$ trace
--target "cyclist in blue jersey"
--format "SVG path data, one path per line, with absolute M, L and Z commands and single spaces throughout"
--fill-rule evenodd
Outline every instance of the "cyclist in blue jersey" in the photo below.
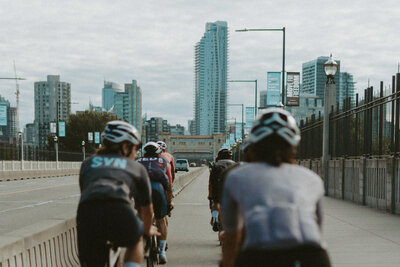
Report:
M 136 160 L 140 163 L 147 169 L 150 178 L 152 193 L 152 198 L 157 226 L 160 230 L 161 234 L 160 239 L 160 264 L 164 264 L 167 262 L 166 251 L 166 246 L 168 230 L 168 224 L 166 216 L 173 208 L 172 195 L 172 186 L 167 175 L 167 160 L 161 157 L 162 150 L 159 144 L 152 142 L 148 142 L 143 148 L 144 152 L 144 156 Z
M 225 232 L 223 250 L 223 267 L 262 266 L 290 267 L 288 266 L 329 267 L 330 261 L 321 236 L 322 219 L 321 204 L 324 193 L 322 180 L 317 174 L 303 167 L 296 165 L 294 161 L 297 147 L 300 141 L 300 131 L 295 120 L 288 111 L 278 108 L 268 108 L 254 122 L 249 135 L 250 148 L 248 158 L 249 162 L 229 172 L 224 187 L 221 206 L 222 222 Z
M 152 225 L 153 209 L 151 198 L 151 189 L 148 175 L 146 169 L 140 164 L 135 162 L 137 149 L 141 144 L 140 135 L 136 128 L 124 121 L 109 121 L 102 134 L 102 147 L 91 157 L 85 160 L 82 164 L 79 177 L 79 182 L 81 193 L 77 214 L 77 227 L 79 258 L 82 267 L 97 267 L 105 265 L 108 253 L 107 241 L 117 246 L 127 247 L 125 267 L 138 267 L 143 259 L 143 250 L 142 233 L 150 236 L 158 234 L 157 228 Z M 134 199 L 142 204 L 142 221 L 136 216 L 131 199 L 134 191 L 138 192 Z

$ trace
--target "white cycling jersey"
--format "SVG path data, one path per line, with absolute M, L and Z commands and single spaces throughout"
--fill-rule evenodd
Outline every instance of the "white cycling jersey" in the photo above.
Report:
M 324 195 L 323 182 L 317 174 L 303 167 L 292 164 L 283 164 L 277 168 L 265 163 L 249 163 L 232 170 L 227 176 L 223 193 L 221 209 L 224 231 L 233 232 L 244 228 L 244 241 L 241 249 L 277 249 L 293 247 L 304 244 L 313 244 L 322 247 L 321 233 L 317 220 L 321 221 L 321 201 Z

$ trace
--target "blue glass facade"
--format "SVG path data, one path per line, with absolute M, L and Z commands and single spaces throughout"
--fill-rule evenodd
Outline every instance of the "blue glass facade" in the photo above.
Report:
M 227 86 L 228 64 L 228 31 L 227 22 L 222 21 L 218 21 L 213 23 L 206 23 L 206 31 L 200 41 L 195 45 L 195 74 L 194 89 L 195 93 L 194 106 L 194 115 L 195 133 L 198 135 L 210 135 L 214 133 L 224 133 L 226 129 L 227 103 Z
M 351 103 L 354 104 L 355 102 L 355 83 L 353 77 L 353 75 L 347 72 L 344 72 L 340 73 L 340 85 L 338 93 L 338 99 L 340 108 L 344 107 L 343 106 L 343 100 L 349 97 L 351 98 Z
M 327 78 L 324 69 L 324 63 L 330 58 L 323 56 L 311 61 L 302 64 L 302 91 L 299 93 L 310 94 L 316 96 L 323 99 L 324 97 L 324 91 L 325 85 Z M 336 84 L 337 90 L 339 90 L 340 86 L 340 60 L 335 60 L 338 64 L 338 69 L 334 79 Z M 337 91 L 337 101 L 339 100 L 338 95 L 339 95 Z

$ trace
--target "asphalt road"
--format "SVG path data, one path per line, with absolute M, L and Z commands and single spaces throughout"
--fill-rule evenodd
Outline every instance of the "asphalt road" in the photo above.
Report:
M 180 193 L 174 200 L 175 208 L 169 221 L 169 230 L 167 255 L 168 261 L 167 266 L 217 266 L 221 256 L 221 249 L 217 238 L 217 234 L 212 231 L 210 224 L 210 212 L 207 199 L 208 191 L 208 171 L 206 170 Z
M 80 195 L 78 183 L 78 176 L 67 176 L 63 177 L 45 178 L 14 181 L 0 182 L 0 235 L 18 229 L 28 226 L 47 219 L 63 219 L 71 218 L 75 214 Z

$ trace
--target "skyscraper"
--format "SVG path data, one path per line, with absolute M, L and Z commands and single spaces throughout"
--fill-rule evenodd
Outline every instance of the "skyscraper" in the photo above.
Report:
M 316 59 L 302 64 L 302 91 L 301 93 L 313 95 L 323 99 L 324 95 L 325 84 L 327 79 L 324 69 L 324 64 L 330 57 L 323 56 Z M 334 80 L 336 84 L 337 92 L 337 101 L 339 100 L 338 95 L 338 91 L 340 87 L 340 60 L 334 60 L 338 63 L 338 68 Z
M 341 109 L 343 106 L 343 100 L 349 97 L 351 98 L 352 105 L 355 101 L 354 97 L 355 89 L 355 83 L 353 79 L 353 75 L 347 72 L 341 72 L 340 75 L 340 86 L 338 92 L 337 91 L 338 101 Z
M 116 83 L 108 81 L 104 81 L 104 87 L 102 90 L 102 106 L 105 110 L 109 111 L 114 105 L 114 97 L 115 93 L 120 92 L 121 92 L 120 86 Z
M 38 147 L 46 147 L 48 143 L 47 137 L 50 132 L 50 122 L 64 121 L 69 119 L 71 111 L 71 87 L 70 83 L 60 81 L 60 75 L 47 75 L 47 81 L 34 82 L 35 111 L 36 144 Z
M 133 125 L 141 132 L 142 126 L 142 95 L 141 88 L 137 84 L 136 80 L 132 80 L 132 83 L 128 84 L 125 84 L 125 92 L 114 92 L 114 100 L 113 107 L 114 105 L 113 113 L 117 115 L 120 119 L 128 121 L 129 123 Z
M 213 23 L 206 23 L 205 34 L 195 46 L 195 72 L 194 91 L 195 95 L 194 100 L 194 123 L 195 133 L 199 135 L 211 135 L 214 133 L 224 133 L 226 130 L 227 104 L 227 86 L 228 64 L 228 29 L 227 22 L 222 21 L 218 21 Z

